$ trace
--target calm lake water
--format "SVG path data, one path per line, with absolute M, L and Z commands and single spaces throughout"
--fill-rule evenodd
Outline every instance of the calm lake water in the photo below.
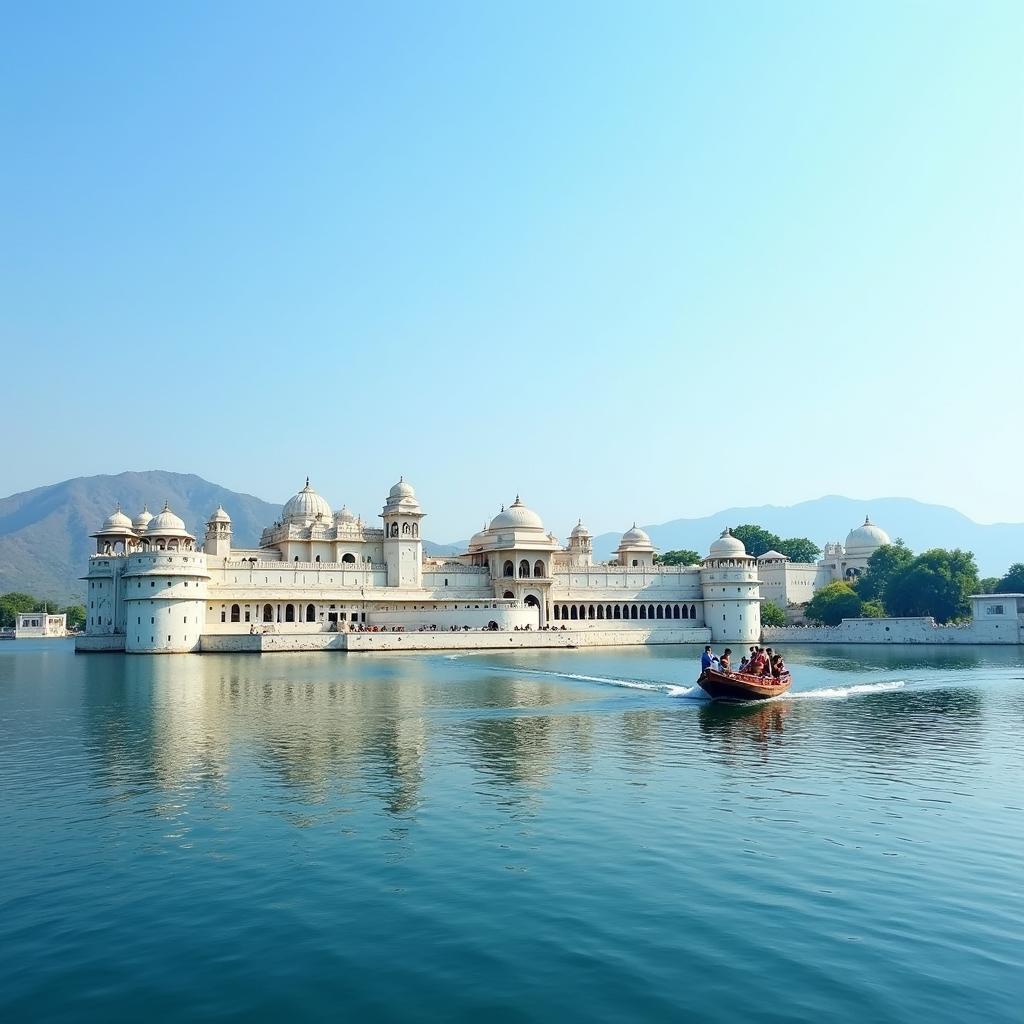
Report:
M 764 706 L 721 707 L 693 698 L 696 648 L 457 655 L 78 656 L 64 640 L 0 643 L 0 1016 L 9 1021 L 311 1020 L 666 1021 L 1019 1021 L 1024 1003 L 1024 662 L 1021 649 L 788 648 L 798 693 Z

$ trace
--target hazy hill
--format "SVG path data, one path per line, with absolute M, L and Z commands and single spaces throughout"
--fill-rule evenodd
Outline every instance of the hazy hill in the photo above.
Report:
M 821 547 L 828 541 L 844 542 L 849 530 L 863 523 L 866 514 L 895 540 L 899 536 L 916 552 L 933 547 L 958 547 L 975 552 L 982 577 L 1002 575 L 1011 563 L 1024 560 L 1024 523 L 980 525 L 950 507 L 922 503 L 908 498 L 882 498 L 866 501 L 837 496 L 826 496 L 791 506 L 763 506 L 728 509 L 703 518 L 674 520 L 663 524 L 643 526 L 658 549 L 693 549 L 703 554 L 725 527 L 746 523 L 755 523 L 783 537 L 808 537 Z M 610 558 L 622 534 L 608 533 L 594 537 L 595 558 Z
M 0 593 L 17 590 L 64 602 L 81 599 L 84 589 L 80 581 L 95 543 L 88 535 L 97 530 L 118 500 L 127 514 L 133 518 L 146 503 L 155 515 L 167 501 L 201 543 L 208 515 L 221 503 L 229 511 L 233 522 L 233 535 L 238 546 L 254 546 L 262 529 L 280 516 L 281 506 L 221 487 L 192 474 L 151 471 L 77 478 L 0 499 Z

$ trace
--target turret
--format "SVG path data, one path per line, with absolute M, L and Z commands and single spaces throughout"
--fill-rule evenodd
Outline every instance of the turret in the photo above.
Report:
M 630 567 L 653 567 L 655 550 L 649 536 L 646 532 L 638 527 L 634 521 L 633 527 L 624 534 L 616 551 L 617 560 L 619 565 Z
M 760 638 L 760 583 L 757 572 L 757 560 L 746 553 L 744 544 L 727 528 L 711 546 L 708 555 L 702 562 L 701 577 L 704 600 L 704 619 L 712 634 L 712 641 L 719 643 L 728 641 L 753 642 Z
M 570 534 L 568 549 L 571 564 L 579 566 L 588 566 L 592 564 L 592 536 L 580 519 Z
M 387 571 L 388 586 L 406 588 L 420 588 L 422 584 L 422 543 L 420 537 L 420 520 L 425 516 L 411 486 L 402 477 L 391 489 L 381 515 L 384 526 L 383 548 Z
M 208 556 L 226 558 L 230 555 L 232 530 L 230 517 L 222 507 L 219 505 L 206 524 L 206 534 L 204 542 L 204 551 Z

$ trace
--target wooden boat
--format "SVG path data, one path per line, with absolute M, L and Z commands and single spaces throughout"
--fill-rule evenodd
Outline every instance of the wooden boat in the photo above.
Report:
M 725 672 L 715 669 L 706 669 L 702 673 L 697 682 L 714 700 L 748 701 L 765 700 L 786 692 L 791 687 L 792 681 L 791 675 L 788 671 L 780 677 L 767 677 L 735 672 Z

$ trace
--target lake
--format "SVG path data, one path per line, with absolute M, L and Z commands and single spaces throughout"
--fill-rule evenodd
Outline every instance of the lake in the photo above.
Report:
M 659 1021 L 1019 1021 L 1024 993 L 1024 648 L 786 647 L 794 693 L 763 705 L 711 706 L 694 689 L 699 649 L 671 647 L 446 655 L 74 656 L 71 641 L 8 641 L 0 644 L 0 1013 L 6 1021 L 318 1020 Z

